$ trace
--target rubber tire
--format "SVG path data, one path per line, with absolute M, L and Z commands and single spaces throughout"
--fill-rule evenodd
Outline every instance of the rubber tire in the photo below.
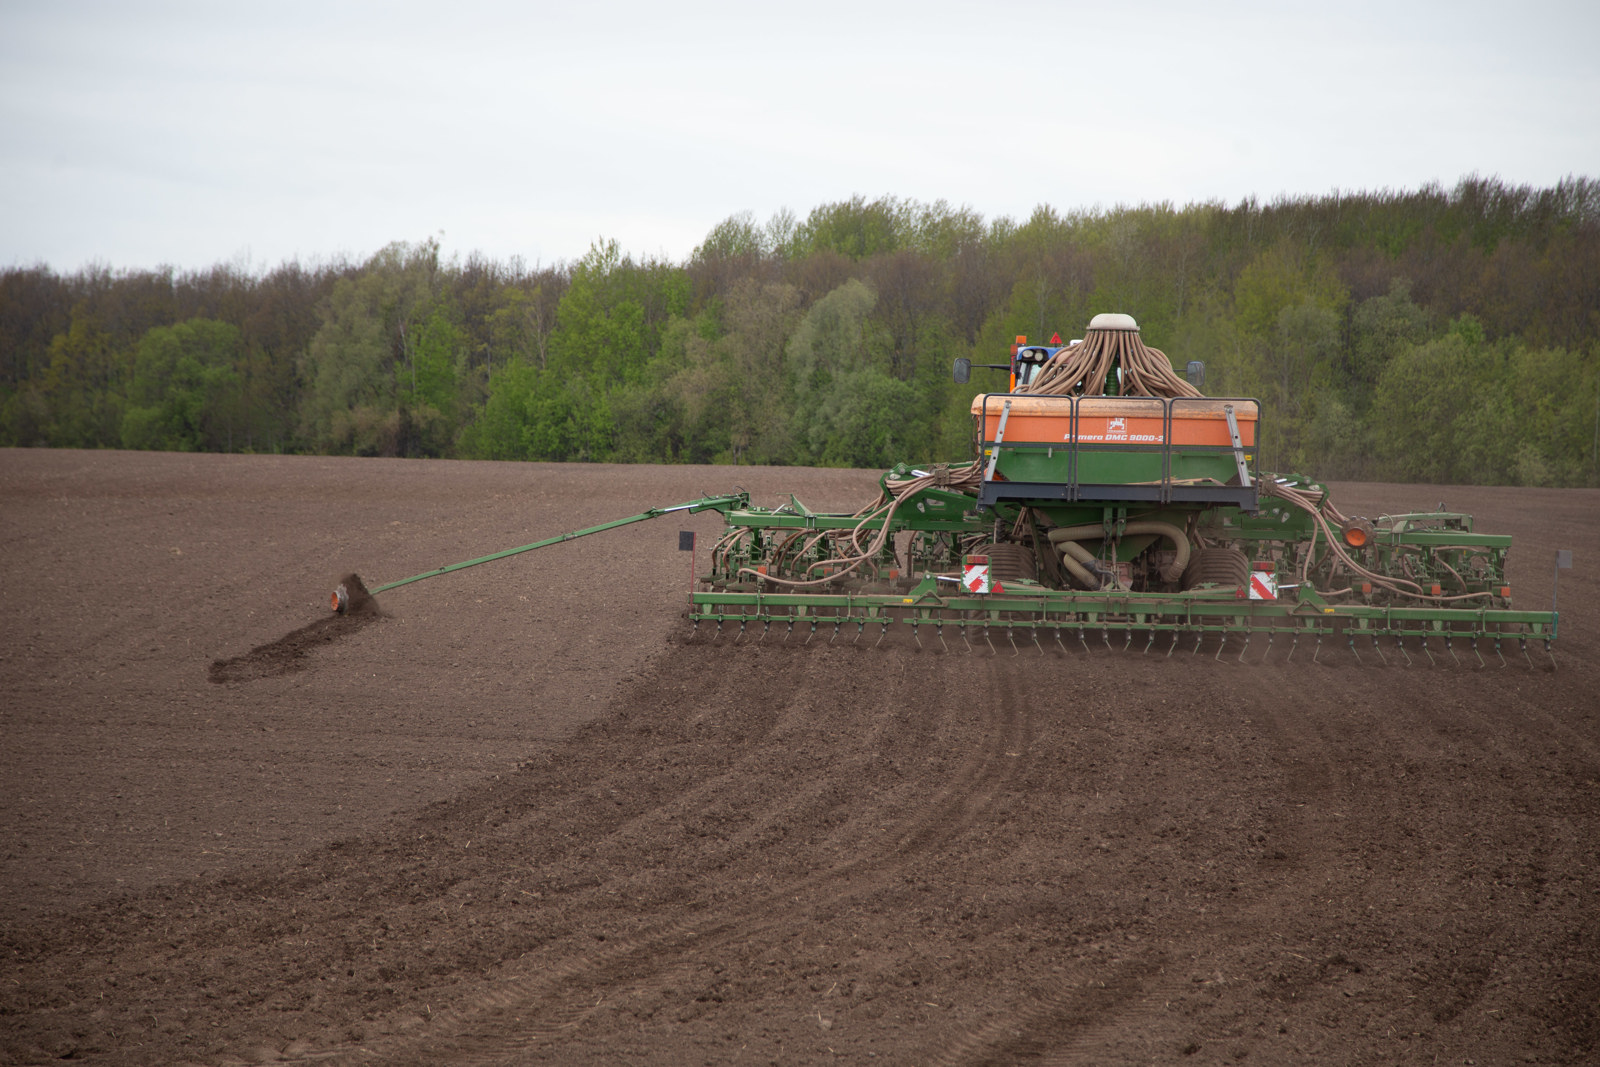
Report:
M 1022 580 L 1037 581 L 1037 561 L 1033 551 L 1025 546 L 1013 543 L 992 543 L 983 545 L 978 554 L 987 555 L 990 561 L 991 581 L 1002 583 Z
M 1182 576 L 1181 587 L 1185 592 L 1204 584 L 1210 584 L 1233 588 L 1248 588 L 1250 570 L 1249 561 L 1240 550 L 1229 547 L 1207 547 L 1196 550 Z

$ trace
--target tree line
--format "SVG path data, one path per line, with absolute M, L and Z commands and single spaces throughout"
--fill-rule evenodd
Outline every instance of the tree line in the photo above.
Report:
M 634 257 L 602 239 L 577 261 L 547 266 L 442 257 L 436 240 L 392 244 L 367 260 L 194 271 L 21 268 L 0 271 L 0 445 L 590 461 L 881 466 L 970 456 L 972 387 L 950 382 L 953 358 L 1003 363 L 1013 338 L 1078 337 L 1094 313 L 1122 310 L 1139 320 L 1144 340 L 1181 364 L 1205 361 L 1207 394 L 1258 396 L 1264 403 L 1262 466 L 1326 477 L 1539 485 L 1600 485 L 1600 182 L 1578 177 L 1536 189 L 1475 177 L 1444 187 L 1221 203 L 1141 205 L 993 219 L 944 203 L 858 197 L 760 221 L 746 213 L 721 221 L 684 262 Z

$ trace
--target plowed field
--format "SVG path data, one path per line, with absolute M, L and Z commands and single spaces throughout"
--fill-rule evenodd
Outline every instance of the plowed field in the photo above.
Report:
M 739 484 L 768 506 L 790 491 L 814 508 L 853 509 L 875 495 L 872 472 L 469 463 L 0 450 L 0 903 L 0 1062 L 17 1063 L 747 1064 L 1595 1063 L 1600 1051 L 1600 492 L 1356 484 L 1333 487 L 1348 514 L 1449 507 L 1476 513 L 1479 530 L 1515 534 L 1510 577 L 1521 607 L 1549 604 L 1554 549 L 1573 548 L 1555 655 L 1424 664 L 1357 662 L 1343 647 L 1262 662 L 1264 643 L 1216 657 L 1079 646 L 1022 651 L 687 641 L 679 618 L 692 560 L 677 550 L 679 528 L 715 533 L 715 514 L 645 523 L 389 592 L 378 616 L 326 617 L 332 581 L 353 569 L 373 584 Z

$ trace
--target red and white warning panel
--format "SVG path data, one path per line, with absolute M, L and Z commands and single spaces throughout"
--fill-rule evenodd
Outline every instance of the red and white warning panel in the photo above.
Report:
M 1276 576 L 1271 562 L 1258 562 L 1250 574 L 1249 599 L 1256 600 L 1274 600 L 1278 599 Z
M 976 594 L 988 594 L 991 590 L 991 574 L 988 556 L 982 555 L 969 555 L 965 557 L 962 584 L 966 592 Z

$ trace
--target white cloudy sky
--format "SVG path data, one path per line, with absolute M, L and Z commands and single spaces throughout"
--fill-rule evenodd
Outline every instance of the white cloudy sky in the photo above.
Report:
M 446 252 L 547 264 L 580 256 L 597 237 L 614 238 L 630 253 L 683 259 L 719 219 L 748 210 L 759 220 L 860 194 L 966 204 L 988 217 L 1146 201 L 1189 202 L 1445 183 L 1472 172 L 1532 186 L 1600 172 L 1600 6 L 1596 1 L 1243 3 L 816 0 L 807 4 L 592 2 L 343 3 L 0 0 L 0 266 L 202 267 L 225 261 L 263 269 L 290 258 L 364 257 L 390 241 L 440 236 Z

